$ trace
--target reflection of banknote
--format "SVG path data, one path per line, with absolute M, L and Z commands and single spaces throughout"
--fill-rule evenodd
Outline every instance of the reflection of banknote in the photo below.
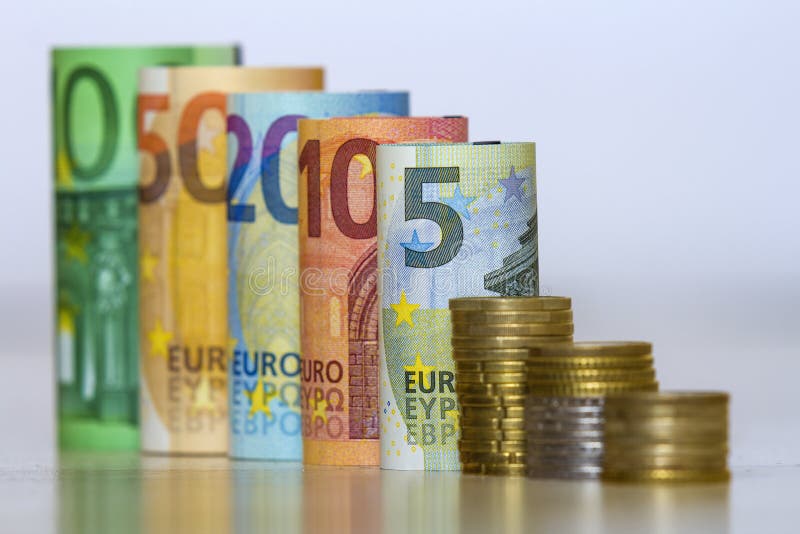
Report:
M 227 528 L 223 527 L 217 531 L 206 531 L 215 534 L 251 534 L 259 532 L 281 534 L 303 534 L 302 526 L 305 512 L 315 515 L 317 511 L 311 512 L 303 497 L 304 489 L 303 478 L 305 474 L 300 463 L 296 462 L 271 463 L 266 469 L 262 462 L 234 461 L 229 462 L 226 470 L 230 471 L 233 485 L 232 498 L 232 522 Z
M 138 162 L 135 121 L 138 68 L 161 64 L 232 64 L 236 59 L 236 47 L 56 48 L 52 54 L 53 82 L 53 135 L 55 152 L 57 316 L 56 334 L 59 429 L 59 443 L 62 448 L 101 449 L 138 448 L 138 348 L 137 207 Z
M 486 497 L 492 491 L 487 485 L 487 481 L 480 478 L 462 479 L 458 473 L 443 473 L 438 476 L 419 476 L 419 473 L 407 471 L 382 471 L 380 477 L 381 517 L 382 523 L 380 530 L 381 534 L 395 534 L 429 532 L 440 534 L 455 534 L 465 532 L 475 525 L 475 505 Z M 491 532 L 515 532 L 514 530 L 502 531 L 493 528 L 498 518 L 493 516 L 486 525 L 491 524 Z M 465 490 L 473 498 L 465 504 L 461 504 Z M 509 489 L 508 481 L 498 481 L 504 493 Z M 460 515 L 472 516 L 473 520 L 462 521 Z M 487 503 L 489 510 L 495 506 L 493 502 Z M 516 532 L 524 532 L 523 528 Z M 502 498 L 505 504 L 505 494 Z
M 377 326 L 378 317 L 375 176 L 375 152 L 377 144 L 428 140 L 441 142 L 466 140 L 467 120 L 463 118 L 345 118 L 339 119 L 299 121 L 299 212 L 301 311 L 301 352 L 302 356 L 301 397 L 303 428 L 304 462 L 309 464 L 378 465 L 378 375 Z
M 380 279 L 381 423 L 381 467 L 396 469 L 458 470 L 458 413 L 453 385 L 454 365 L 451 355 L 449 297 L 491 295 L 534 295 L 538 293 L 538 259 L 536 213 L 535 156 L 534 143 L 509 143 L 505 144 L 411 145 L 380 146 L 377 151 L 378 193 L 378 239 Z
M 233 355 L 228 371 L 229 382 L 230 452 L 233 457 L 290 460 L 302 459 L 302 444 L 300 420 L 300 375 L 297 204 L 297 122 L 299 118 L 374 114 L 387 115 L 406 115 L 408 106 L 407 93 L 370 93 L 334 94 L 299 92 L 295 93 L 263 93 L 230 95 L 228 101 L 228 168 L 232 169 L 229 186 L 228 233 L 228 272 L 229 325 Z
M 55 497 L 57 534 L 109 534 L 139 534 L 143 532 L 141 504 L 143 491 L 141 476 L 143 459 L 138 451 L 75 451 L 61 450 L 57 456 L 58 470 L 63 473 L 69 472 L 71 476 L 60 476 L 53 482 L 57 493 Z M 112 472 L 129 474 L 124 477 L 108 476 Z
M 302 499 L 303 505 L 302 534 L 318 534 L 323 532 L 342 533 L 383 533 L 381 522 L 384 511 L 380 497 L 382 474 L 379 469 L 338 469 L 322 467 L 307 467 L 303 469 L 302 484 Z M 404 503 L 392 503 L 398 507 L 403 507 Z
M 141 466 L 135 477 L 141 488 L 137 513 L 137 519 L 141 526 L 137 533 L 213 533 L 227 534 L 231 532 L 237 504 L 234 500 L 234 470 L 227 458 L 215 457 L 177 457 L 144 455 L 141 460 Z M 118 531 L 115 526 L 104 530 L 103 534 Z M 95 501 L 89 506 L 98 506 Z M 241 508 L 248 509 L 248 503 Z M 113 504 L 117 500 L 109 499 Z
M 141 398 L 142 446 L 148 451 L 194 453 L 227 453 L 228 431 L 227 402 L 227 361 L 230 341 L 227 326 L 226 159 L 227 93 L 251 91 L 321 89 L 322 69 L 280 69 L 231 67 L 187 68 L 143 69 L 140 79 L 139 124 L 142 161 L 140 199 L 141 307 L 142 384 Z

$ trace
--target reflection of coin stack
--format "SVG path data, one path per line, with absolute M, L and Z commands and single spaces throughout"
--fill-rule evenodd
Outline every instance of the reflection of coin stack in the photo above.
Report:
M 653 366 L 652 347 L 649 343 L 633 342 L 606 342 L 602 343 L 582 343 L 555 345 L 544 345 L 530 351 L 530 357 L 527 363 L 529 395 L 526 407 L 526 422 L 528 453 L 528 476 L 541 478 L 597 478 L 602 470 L 603 446 L 603 396 L 614 392 L 658 390 Z
M 531 346 L 571 344 L 573 328 L 570 299 L 559 297 L 478 297 L 450 299 L 453 334 L 452 341 L 456 372 L 456 390 L 461 408 L 461 435 L 459 446 L 462 469 L 465 473 L 479 473 L 505 475 L 524 474 L 526 461 L 525 427 L 523 418 L 527 387 L 526 363 Z
M 727 481 L 730 476 L 727 466 L 728 440 L 728 397 L 727 393 L 702 392 L 682 393 L 621 393 L 607 396 L 605 407 L 605 454 L 603 462 L 603 479 L 618 481 L 647 481 L 704 482 Z

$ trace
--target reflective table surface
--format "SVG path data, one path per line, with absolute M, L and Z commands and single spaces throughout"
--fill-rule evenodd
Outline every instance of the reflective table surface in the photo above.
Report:
M 0 458 L 0 532 L 5 533 L 228 533 L 288 533 L 347 532 L 382 533 L 421 532 L 511 532 L 794 532 L 800 467 L 773 467 L 734 470 L 731 484 L 685 485 L 635 485 L 470 476 L 457 473 L 404 472 L 362 468 L 303 468 L 299 464 L 233 461 L 219 458 L 157 457 L 134 454 L 64 454 L 50 461 L 15 463 Z
M 800 426 L 797 409 L 797 377 L 800 372 L 797 294 L 757 286 L 730 292 L 729 285 L 692 287 L 692 307 L 668 288 L 657 292 L 651 283 L 631 287 L 629 277 L 621 285 L 605 279 L 601 290 L 581 278 L 563 282 L 574 300 L 583 340 L 608 336 L 652 339 L 658 348 L 658 374 L 665 389 L 729 389 L 731 393 L 731 458 L 733 477 L 731 484 L 696 486 L 624 485 L 465 476 L 455 473 L 400 472 L 365 469 L 302 468 L 297 464 L 234 462 L 219 458 L 174 458 L 119 454 L 55 455 L 55 412 L 50 291 L 0 288 L 0 364 L 0 534 L 244 533 L 431 532 L 517 533 L 716 533 L 800 533 L 800 465 L 771 465 L 797 461 Z M 640 315 L 642 293 L 654 308 Z M 767 467 L 741 467 L 752 464 L 771 464 Z M 743 298 L 759 304 L 742 306 Z

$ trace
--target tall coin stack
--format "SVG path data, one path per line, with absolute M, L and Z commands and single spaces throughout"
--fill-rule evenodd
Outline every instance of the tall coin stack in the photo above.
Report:
M 731 477 L 727 465 L 728 443 L 728 394 L 719 392 L 621 393 L 606 397 L 605 414 L 605 455 L 603 463 L 603 479 L 613 481 L 647 482 L 652 481 L 695 482 L 725 482 Z
M 525 473 L 527 449 L 525 440 L 524 405 L 527 394 L 526 364 L 531 346 L 571 344 L 574 327 L 570 299 L 562 297 L 475 297 L 450 299 L 452 342 L 456 373 L 456 391 L 461 410 L 459 452 L 463 473 L 506 475 L 521 475 Z
M 528 454 L 527 475 L 538 478 L 598 478 L 602 472 L 603 450 L 604 396 L 613 392 L 657 390 L 651 344 L 642 342 L 582 342 L 568 345 L 545 345 L 531 351 L 527 364 L 529 395 L 526 406 L 526 422 Z

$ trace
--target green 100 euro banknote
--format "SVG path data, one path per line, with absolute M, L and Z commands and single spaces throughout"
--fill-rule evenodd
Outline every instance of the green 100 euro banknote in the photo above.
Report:
M 454 385 L 454 365 L 451 349 L 449 298 L 469 296 L 517 296 L 538 294 L 538 259 L 536 210 L 535 148 L 533 143 L 480 143 L 472 144 L 424 144 L 382 145 L 377 148 L 378 254 L 380 310 L 379 314 L 381 467 L 392 469 L 459 470 L 459 413 Z
M 52 90 L 56 235 L 55 247 L 57 299 L 56 308 L 56 378 L 58 385 L 59 443 L 62 448 L 133 449 L 138 447 L 137 413 L 138 409 L 138 281 L 137 220 L 139 165 L 137 142 L 137 109 L 138 69 L 154 65 L 204 65 L 238 63 L 238 48 L 234 46 L 191 47 L 164 47 L 57 48 L 52 51 Z

